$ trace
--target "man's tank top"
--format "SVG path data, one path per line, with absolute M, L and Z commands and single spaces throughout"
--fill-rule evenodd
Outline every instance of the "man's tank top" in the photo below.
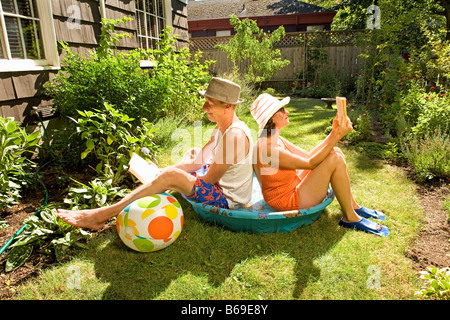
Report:
M 242 130 L 249 140 L 249 151 L 245 158 L 236 164 L 232 164 L 226 172 L 218 182 L 221 188 L 223 193 L 228 200 L 229 208 L 233 209 L 241 207 L 249 203 L 251 199 L 252 192 L 253 172 L 252 163 L 253 143 L 250 131 L 246 124 L 240 120 L 232 123 L 222 136 L 220 129 L 215 131 L 215 139 L 216 143 L 213 152 L 212 162 L 215 162 L 218 150 L 223 147 L 223 143 L 226 143 L 226 146 L 234 149 L 234 141 L 224 141 L 223 139 L 228 131 L 235 127 Z M 237 152 L 245 152 L 245 146 L 242 142 L 242 145 L 237 145 Z M 229 159 L 233 159 L 234 155 L 227 151 L 227 155 Z

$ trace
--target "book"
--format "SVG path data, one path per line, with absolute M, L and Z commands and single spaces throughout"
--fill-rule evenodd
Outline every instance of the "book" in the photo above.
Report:
M 347 117 L 346 106 L 346 98 L 344 97 L 336 97 L 337 113 L 342 116 Z
M 144 184 L 152 181 L 155 179 L 156 175 L 160 173 L 160 170 L 157 165 L 152 162 L 148 162 L 141 157 L 135 153 L 133 153 L 131 159 L 129 163 L 129 172 L 135 176 L 140 182 Z

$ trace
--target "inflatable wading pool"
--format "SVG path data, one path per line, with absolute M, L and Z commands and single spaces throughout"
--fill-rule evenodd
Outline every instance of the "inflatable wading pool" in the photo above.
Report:
M 276 211 L 267 205 L 262 196 L 259 183 L 254 175 L 253 182 L 253 188 L 251 205 L 245 208 L 235 209 L 225 209 L 195 202 L 190 199 L 185 198 L 192 206 L 195 212 L 208 222 L 219 224 L 233 231 L 240 232 L 264 233 L 285 232 L 291 231 L 303 226 L 311 224 L 316 220 L 327 206 L 333 201 L 334 197 L 333 190 L 329 187 L 327 194 L 323 201 L 316 206 L 306 209 L 287 211 Z

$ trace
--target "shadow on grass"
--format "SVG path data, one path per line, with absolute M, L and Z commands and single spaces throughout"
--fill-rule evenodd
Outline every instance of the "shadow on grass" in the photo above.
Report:
M 282 129 L 281 134 L 288 139 L 294 139 L 300 135 L 321 134 L 325 135 L 326 128 L 331 126 L 333 120 L 336 115 L 336 109 L 327 109 L 319 100 L 309 99 L 293 99 L 288 107 L 290 124 L 286 129 Z
M 267 256 L 283 252 L 296 260 L 295 272 L 296 282 L 293 292 L 293 297 L 298 298 L 309 282 L 320 279 L 320 269 L 314 265 L 314 260 L 324 254 L 339 242 L 346 231 L 336 227 L 339 219 L 329 215 L 327 208 L 313 224 L 287 233 L 261 234 L 237 233 L 206 222 L 194 212 L 192 208 L 178 193 L 174 195 L 180 200 L 184 212 L 185 220 L 183 231 L 178 239 L 170 246 L 160 251 L 149 253 L 139 253 L 127 248 L 121 241 L 114 228 L 109 229 L 96 239 L 91 242 L 91 248 L 87 257 L 94 262 L 96 276 L 103 282 L 110 283 L 102 298 L 107 300 L 122 299 L 132 300 L 137 299 L 154 299 L 168 287 L 172 281 L 188 273 L 198 275 L 207 276 L 209 284 L 216 287 L 220 286 L 230 274 L 235 265 L 251 258 Z

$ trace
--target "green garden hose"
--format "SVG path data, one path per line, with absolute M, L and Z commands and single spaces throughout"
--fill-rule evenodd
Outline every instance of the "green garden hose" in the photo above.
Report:
M 49 164 L 56 161 L 55 157 L 51 149 L 49 142 L 48 137 L 45 126 L 39 113 L 37 111 L 36 113 L 43 128 L 45 137 L 46 137 L 48 150 L 52 158 L 53 159 L 45 163 L 39 167 L 35 174 L 37 177 L 37 175 L 41 169 L 42 169 Z M 7 249 L 17 236 L 19 236 L 27 226 L 27 224 L 24 224 L 17 232 L 13 234 L 11 238 L 1 247 L 0 251 L 0 255 Z M 38 181 L 42 186 L 45 194 L 45 198 L 39 210 L 38 210 L 33 214 L 36 216 L 40 213 L 47 204 L 49 199 L 49 195 L 48 190 L 45 185 L 40 178 Z

